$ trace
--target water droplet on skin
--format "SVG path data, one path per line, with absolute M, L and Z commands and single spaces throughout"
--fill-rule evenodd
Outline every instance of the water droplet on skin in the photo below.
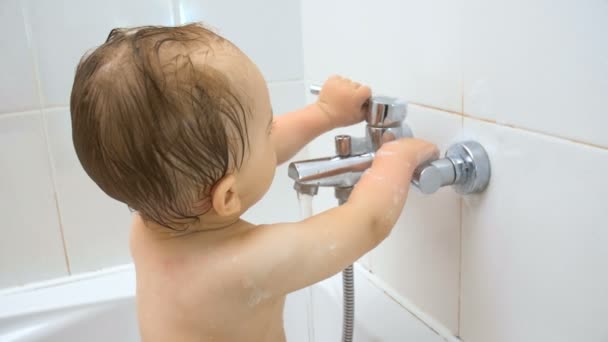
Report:
M 370 170 L 372 169 L 368 169 L 364 174 L 365 177 L 368 177 L 373 179 L 379 181 L 383 182 L 385 179 L 383 176 L 379 176 L 375 174 L 375 173 Z
M 379 150 L 377 153 L 378 156 L 392 156 L 396 155 L 396 152 L 384 150 Z
M 400 142 L 397 140 L 391 140 L 393 141 L 385 142 L 382 144 L 383 146 L 388 145 L 392 145 L 397 144 Z

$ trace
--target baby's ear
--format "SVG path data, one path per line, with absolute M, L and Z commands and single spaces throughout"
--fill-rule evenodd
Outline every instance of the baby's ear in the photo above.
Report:
M 211 193 L 212 207 L 219 216 L 231 216 L 238 215 L 241 209 L 241 202 L 236 186 L 236 177 L 231 174 L 225 176 L 216 183 Z

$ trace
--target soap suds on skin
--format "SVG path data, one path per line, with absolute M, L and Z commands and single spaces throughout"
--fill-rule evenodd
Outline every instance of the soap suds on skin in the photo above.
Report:
M 380 181 L 384 181 L 385 179 L 384 177 L 376 175 L 377 174 L 373 173 L 371 169 L 367 169 L 363 174 L 363 176 L 367 177 L 371 177 L 373 179 Z
M 270 298 L 272 296 L 270 292 L 268 291 L 259 290 L 255 289 L 252 293 L 249 298 L 247 303 L 249 307 L 254 307 L 261 303 L 263 301 Z
M 257 288 L 256 284 L 252 280 L 251 278 L 245 278 L 242 282 L 244 288 L 252 291 L 247 300 L 247 305 L 250 307 L 255 307 L 263 301 L 271 298 L 272 294 L 270 291 L 265 290 Z

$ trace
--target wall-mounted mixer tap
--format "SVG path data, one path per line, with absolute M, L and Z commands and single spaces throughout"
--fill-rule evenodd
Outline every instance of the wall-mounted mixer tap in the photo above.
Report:
M 397 98 L 382 96 L 374 96 L 369 99 L 368 108 L 365 119 L 367 123 L 364 137 L 359 138 L 346 135 L 335 136 L 336 156 L 294 162 L 289 165 L 288 174 L 296 183 L 295 188 L 300 192 L 304 191 L 316 194 L 316 188 L 320 186 L 337 188 L 336 197 L 344 193 L 343 189 L 353 187 L 366 169 L 370 167 L 376 151 L 386 142 L 401 138 L 414 136 L 405 121 L 407 114 L 407 102 Z M 443 186 L 452 185 L 458 193 L 465 194 L 480 192 L 486 188 L 490 178 L 490 164 L 488 156 L 484 149 L 479 143 L 472 141 L 458 142 L 449 147 L 444 158 L 427 162 L 416 169 L 411 183 L 422 192 L 428 194 L 433 193 Z M 310 89 L 313 94 L 319 94 L 320 86 L 312 86 Z

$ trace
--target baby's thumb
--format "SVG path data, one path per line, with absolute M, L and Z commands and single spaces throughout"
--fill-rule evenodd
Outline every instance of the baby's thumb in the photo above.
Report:
M 439 152 L 435 145 L 425 140 L 414 138 L 403 138 L 383 144 L 380 150 L 387 150 L 400 149 L 406 158 L 413 164 L 417 166 L 431 160 L 437 159 Z

